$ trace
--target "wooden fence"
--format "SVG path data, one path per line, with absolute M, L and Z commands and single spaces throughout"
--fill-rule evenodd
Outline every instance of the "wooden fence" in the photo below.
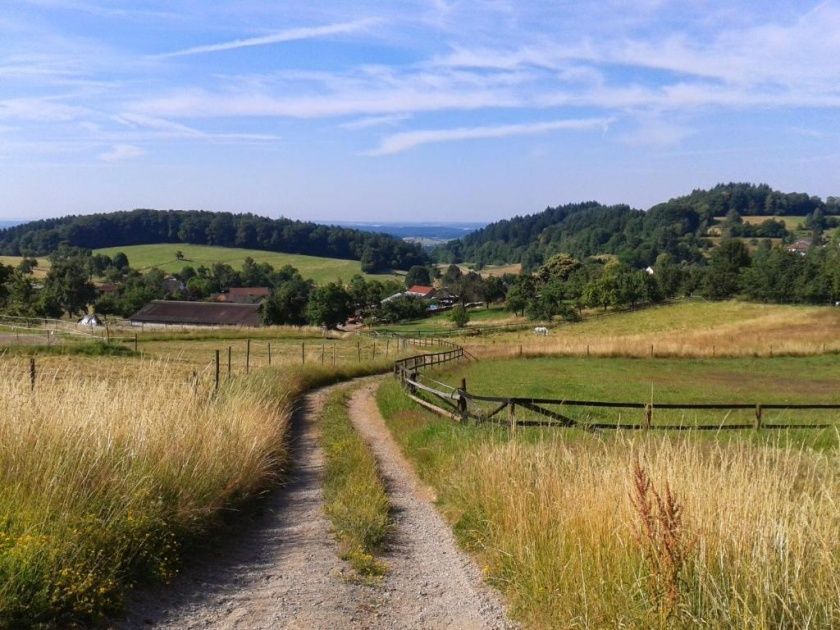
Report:
M 430 384 L 421 382 L 420 370 L 463 358 L 470 358 L 464 349 L 454 344 L 448 344 L 456 347 L 440 352 L 423 354 L 395 361 L 394 374 L 406 390 L 410 398 L 430 410 L 460 422 L 474 421 L 479 423 L 487 422 L 512 426 L 575 427 L 592 430 L 611 429 L 723 430 L 742 429 L 809 429 L 835 427 L 837 422 L 819 423 L 766 423 L 764 417 L 764 411 L 840 410 L 840 403 L 762 403 L 758 402 L 720 403 L 667 403 L 623 402 L 482 395 L 469 392 L 465 379 L 461 379 L 460 386 L 456 387 L 435 381 Z M 653 424 L 655 410 L 719 410 L 726 411 L 753 410 L 753 418 L 751 423 L 679 424 Z M 565 407 L 602 408 L 639 410 L 641 422 L 633 423 L 582 422 L 564 414 Z M 519 410 L 529 412 L 530 418 L 525 418 Z

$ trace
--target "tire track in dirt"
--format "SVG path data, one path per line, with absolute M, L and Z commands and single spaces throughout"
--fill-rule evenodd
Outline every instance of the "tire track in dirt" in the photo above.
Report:
M 383 558 L 389 568 L 382 585 L 385 602 L 381 610 L 380 627 L 398 628 L 516 628 L 508 619 L 499 594 L 484 583 L 478 567 L 466 553 L 459 549 L 451 529 L 432 504 L 432 494 L 419 480 L 413 468 L 403 455 L 383 420 L 375 400 L 376 383 L 367 383 L 357 389 L 350 399 L 350 417 L 355 427 L 373 450 L 386 483 L 393 513 L 394 530 Z
M 259 513 L 242 515 L 242 525 L 233 537 L 190 559 L 189 567 L 170 584 L 134 594 L 124 618 L 114 626 L 121 628 L 288 628 L 337 630 L 347 628 L 512 628 L 498 594 L 483 583 L 479 568 L 458 547 L 450 528 L 433 506 L 430 492 L 426 491 L 386 428 L 374 398 L 379 379 L 358 379 L 359 386 L 350 399 L 350 419 L 375 454 L 387 486 L 393 509 L 394 529 L 382 558 L 389 568 L 381 584 L 371 587 L 354 580 L 349 566 L 338 557 L 339 549 L 324 511 L 323 484 L 324 455 L 319 442 L 318 418 L 328 395 L 341 384 L 317 390 L 303 397 L 291 424 L 291 457 L 294 467 L 286 484 L 264 500 Z

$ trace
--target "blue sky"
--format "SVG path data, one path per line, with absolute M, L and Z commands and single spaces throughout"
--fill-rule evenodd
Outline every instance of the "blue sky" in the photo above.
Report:
M 5 0 L 0 15 L 0 220 L 146 207 L 249 211 L 271 216 L 348 221 L 490 220 L 539 210 L 548 205 L 591 199 L 640 207 L 722 181 L 752 181 L 823 196 L 840 195 L 840 1 L 744 2 L 708 0 L 562 1 L 557 2 L 440 0 L 317 2 L 166 0 Z

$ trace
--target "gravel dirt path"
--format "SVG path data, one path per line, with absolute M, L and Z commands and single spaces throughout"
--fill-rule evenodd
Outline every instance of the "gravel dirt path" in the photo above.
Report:
M 393 510 L 395 530 L 383 559 L 389 567 L 382 586 L 387 604 L 381 611 L 381 627 L 398 628 L 508 628 L 515 627 L 508 619 L 498 593 L 483 583 L 480 571 L 470 557 L 458 548 L 451 529 L 432 504 L 433 493 L 423 485 L 395 442 L 380 413 L 375 398 L 377 383 L 367 383 L 355 391 L 350 402 L 350 416 L 355 427 L 372 448 L 386 482 Z
M 370 586 L 353 581 L 351 569 L 338 557 L 338 547 L 324 512 L 322 485 L 324 456 L 319 444 L 317 418 L 327 396 L 337 385 L 305 395 L 292 421 L 292 461 L 296 464 L 288 482 L 264 501 L 260 513 L 244 515 L 235 537 L 191 559 L 189 568 L 170 585 L 140 592 L 129 602 L 127 616 L 115 626 L 122 628 L 296 628 L 337 630 L 347 628 L 513 628 L 496 593 L 482 582 L 480 571 L 466 554 L 458 549 L 451 530 L 431 504 L 431 494 L 424 489 L 388 431 L 375 403 L 376 380 L 359 378 L 360 388 L 352 395 L 350 407 L 352 422 L 374 451 L 385 478 L 394 511 L 395 529 L 383 559 L 390 569 L 381 584 Z

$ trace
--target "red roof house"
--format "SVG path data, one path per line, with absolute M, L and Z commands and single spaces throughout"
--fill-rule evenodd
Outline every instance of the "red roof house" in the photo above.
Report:
M 405 294 L 426 299 L 431 299 L 435 297 L 437 293 L 437 291 L 434 287 L 421 285 L 414 285 L 407 290 Z

